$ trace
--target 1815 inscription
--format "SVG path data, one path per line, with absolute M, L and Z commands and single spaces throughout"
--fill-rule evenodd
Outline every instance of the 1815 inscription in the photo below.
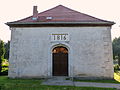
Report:
M 54 33 L 56 34 L 51 34 L 51 41 L 69 41 L 69 34 L 65 33 L 59 34 Z

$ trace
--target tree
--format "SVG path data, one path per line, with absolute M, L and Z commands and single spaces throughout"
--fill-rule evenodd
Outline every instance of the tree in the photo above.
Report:
M 4 58 L 5 51 L 4 44 L 4 43 L 1 39 L 0 44 L 0 72 L 1 74 L 2 66 L 2 61 Z
M 120 36 L 119 38 L 115 38 L 113 41 L 112 46 L 113 44 L 113 57 L 115 60 L 117 56 L 119 66 L 120 64 Z
M 5 43 L 4 47 L 5 45 L 5 53 L 4 58 L 8 60 L 9 58 L 10 45 L 10 41 L 6 42 L 8 43 Z

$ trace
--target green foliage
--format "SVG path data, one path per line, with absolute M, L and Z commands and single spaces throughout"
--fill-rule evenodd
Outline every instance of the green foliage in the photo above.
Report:
M 114 75 L 114 79 L 120 83 L 120 72 L 115 72 Z
M 8 60 L 4 59 L 2 62 L 2 66 L 1 75 L 8 75 L 8 67 L 9 65 Z
M 0 57 L 3 61 L 4 57 L 5 51 L 4 45 L 4 42 L 2 41 L 0 41 Z
M 8 64 L 9 66 L 8 60 L 5 60 L 9 58 L 9 48 L 10 42 L 8 40 L 8 43 L 4 44 L 4 42 L 0 40 L 0 75 L 7 75 L 8 73 Z M 3 58 L 6 57 L 6 59 Z
M 106 88 L 92 87 L 82 87 L 68 86 L 55 86 L 41 85 L 42 80 L 38 79 L 39 80 L 33 79 L 10 79 L 4 76 L 1 76 L 0 79 L 0 83 L 1 89 L 0 90 L 117 90 L 113 88 Z
M 120 78 L 120 72 L 116 72 L 117 76 L 118 74 Z
M 10 46 L 10 41 L 6 42 L 8 43 L 5 43 L 4 47 L 5 45 L 5 53 L 4 58 L 8 60 L 9 60 L 9 56 Z
M 118 63 L 117 65 L 114 65 L 114 72 L 118 72 L 119 68 L 119 67 Z
M 4 59 L 5 50 L 4 46 L 4 42 L 2 41 L 0 41 L 0 73 L 1 75 L 2 66 L 2 62 Z
M 120 64 L 120 36 L 119 38 L 115 38 L 113 41 L 112 46 L 113 44 L 113 57 L 115 60 L 117 56 L 119 66 Z
M 9 63 L 7 59 L 3 59 L 2 63 L 2 67 L 8 67 L 9 65 Z

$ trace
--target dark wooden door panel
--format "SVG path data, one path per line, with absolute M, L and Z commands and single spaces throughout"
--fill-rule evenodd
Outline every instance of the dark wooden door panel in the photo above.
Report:
M 68 54 L 66 53 L 53 53 L 53 76 L 67 76 L 68 74 Z

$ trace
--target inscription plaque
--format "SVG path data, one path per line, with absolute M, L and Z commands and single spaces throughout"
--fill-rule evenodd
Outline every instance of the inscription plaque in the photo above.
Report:
M 51 36 L 51 41 L 69 41 L 69 34 L 67 33 L 52 33 Z

